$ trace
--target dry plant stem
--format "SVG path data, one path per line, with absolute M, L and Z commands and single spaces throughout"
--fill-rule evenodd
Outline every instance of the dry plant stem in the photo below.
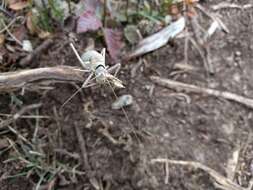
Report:
M 10 31 L 8 27 L 8 25 L 7 27 L 3 20 L 1 20 L 2 25 L 3 23 L 4 29 L 4 30 L 8 31 L 7 32 L 14 41 L 22 47 L 22 42 L 15 37 Z
M 169 182 L 169 164 L 167 161 L 165 164 L 165 184 L 168 184 Z
M 49 81 L 49 80 L 64 81 L 76 81 L 81 82 L 85 80 L 84 76 L 83 75 L 83 71 L 78 69 L 74 67 L 64 66 L 59 66 L 57 67 L 49 67 L 33 69 L 17 71 L 15 72 L 11 72 L 1 73 L 0 76 L 0 93 L 23 87 L 27 84 L 38 81 L 44 80 Z
M 226 25 L 222 22 L 220 18 L 213 13 L 210 12 L 205 8 L 199 4 L 198 4 L 195 6 L 207 16 L 211 18 L 213 21 L 217 21 L 224 32 L 229 33 L 229 30 Z
M 235 183 L 229 179 L 223 176 L 214 170 L 198 162 L 190 161 L 184 161 L 165 159 L 161 159 L 157 158 L 159 159 L 153 159 L 152 158 L 151 163 L 167 163 L 177 165 L 189 166 L 194 168 L 196 169 L 200 169 L 204 171 L 214 178 L 215 181 L 214 184 L 217 187 L 224 190 L 248 190 L 248 188 L 244 188 Z
M 188 53 L 189 41 L 189 37 L 190 36 L 186 35 L 185 39 L 184 50 L 184 60 L 185 64 L 188 64 Z M 188 21 L 187 12 L 185 11 L 183 16 L 184 16 L 186 25 L 185 29 L 186 33 L 188 33 L 188 26 L 187 28 Z M 184 10 L 188 9 L 187 8 L 187 7 L 185 0 L 183 4 L 184 6 Z
M 209 47 L 206 47 L 206 49 L 201 48 L 199 44 L 191 37 L 189 37 L 189 39 L 192 44 L 199 53 L 204 63 L 204 68 L 205 66 L 206 71 L 208 71 L 208 73 L 212 74 L 214 73 L 214 69 L 212 64 L 210 63 L 209 54 L 208 55 L 209 51 Z
M 54 149 L 55 152 L 60 154 L 61 155 L 66 155 L 77 160 L 81 159 L 80 158 L 79 154 L 70 152 L 65 149 Z
M 13 18 L 11 22 L 7 25 L 5 25 L 5 24 L 2 20 L 2 23 L 4 23 L 4 27 L 1 31 L 0 29 L 0 33 L 6 32 L 5 31 L 9 28 L 10 28 L 11 25 L 14 24 L 19 17 L 14 17 L 16 18 Z
M 20 116 L 19 118 L 24 119 L 51 119 L 51 117 L 50 116 L 42 115 L 22 115 L 24 116 Z M 10 117 L 14 115 L 11 114 L 8 114 L 0 113 L 0 116 Z
M 48 49 L 50 45 L 51 46 L 53 44 L 53 40 L 52 39 L 48 39 L 46 40 L 41 44 L 32 52 L 29 54 L 24 58 L 20 61 L 19 65 L 24 67 L 28 65 L 38 56 L 39 56 L 39 54 Z
M 168 88 L 176 90 L 190 92 L 204 94 L 217 97 L 222 98 L 236 102 L 244 105 L 248 107 L 249 108 L 253 109 L 253 99 L 248 98 L 229 92 L 225 91 L 221 91 L 213 89 L 208 88 L 200 87 L 193 85 L 175 81 L 173 80 L 157 77 L 155 76 L 151 76 L 151 80 L 157 84 L 165 87 Z
M 30 105 L 23 107 L 20 111 L 15 114 L 10 118 L 1 122 L 0 125 L 0 129 L 1 129 L 6 126 L 10 125 L 11 123 L 15 121 L 22 116 L 22 115 L 30 110 L 39 108 L 40 106 L 41 108 L 41 104 L 33 104 L 31 105 Z
M 14 17 L 10 12 L 5 9 L 0 5 L 0 12 L 2 12 L 6 15 L 12 18 Z
M 194 37 L 189 37 L 189 39 L 192 44 L 199 53 L 204 63 L 205 68 L 208 73 L 212 74 L 214 73 L 214 69 L 212 64 L 210 63 L 210 59 L 207 59 L 208 55 L 209 57 L 208 53 L 211 53 L 207 50 L 209 49 L 207 42 L 206 45 L 201 37 L 201 29 L 196 17 L 194 17 L 193 19 L 192 17 L 191 23 L 194 33 L 194 35 L 196 39 L 196 41 L 192 38 Z M 201 48 L 202 47 L 204 48 Z
M 93 176 L 92 171 L 92 169 L 89 163 L 87 150 L 86 148 L 86 144 L 80 129 L 79 129 L 77 125 L 73 126 L 75 127 L 76 135 L 77 135 L 78 143 L 79 143 L 82 155 L 82 159 L 84 167 L 86 174 L 89 179 L 89 180 L 92 185 L 96 190 L 96 184 L 98 184 L 97 179 Z

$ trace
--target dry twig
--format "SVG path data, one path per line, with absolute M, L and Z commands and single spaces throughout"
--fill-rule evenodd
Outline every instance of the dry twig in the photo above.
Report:
M 151 80 L 157 84 L 165 87 L 168 88 L 181 91 L 183 90 L 184 91 L 196 93 L 205 94 L 212 96 L 223 98 L 242 104 L 248 107 L 249 108 L 253 109 L 253 99 L 248 98 L 229 92 L 225 91 L 221 91 L 213 89 L 208 88 L 200 87 L 193 85 L 175 81 L 173 80 L 162 78 L 154 76 L 151 76 Z
M 239 9 L 243 9 L 241 10 L 246 9 L 248 9 L 253 7 L 253 6 L 252 4 L 248 4 L 242 5 L 231 3 L 222 2 L 216 5 L 214 5 L 213 4 L 212 9 L 216 11 L 217 10 L 230 8 Z
M 18 119 L 21 116 L 28 111 L 34 109 L 38 108 L 42 105 L 40 104 L 31 104 L 33 105 L 29 105 L 24 107 L 10 118 L 1 122 L 0 125 L 0 129 L 6 126 L 7 126 Z
M 188 166 L 192 167 L 196 169 L 200 169 L 204 171 L 214 178 L 215 181 L 214 184 L 217 187 L 224 190 L 248 190 L 248 188 L 244 188 L 235 183 L 229 179 L 223 176 L 216 171 L 198 162 L 190 161 L 184 161 L 165 159 L 161 159 L 157 158 L 159 159 L 153 159 L 152 158 L 151 163 L 161 163 L 179 165 Z
M 0 4 L 0 12 L 1 12 L 8 16 L 12 18 L 14 17 L 14 15 L 8 11 L 2 6 Z
M 85 172 L 89 172 L 91 169 L 88 159 L 86 147 L 86 144 L 84 138 L 83 138 L 81 130 L 77 127 L 79 126 L 74 125 L 77 137 L 78 143 L 79 143 L 82 155 L 83 162 L 84 168 L 87 171 Z
M 53 44 L 53 40 L 52 39 L 48 39 L 46 40 L 41 44 L 32 52 L 29 54 L 24 58 L 20 61 L 19 65 L 24 67 L 28 65 L 40 54 L 44 51 L 48 49 L 50 45 L 51 46 Z
M 86 143 L 84 139 L 80 129 L 79 129 L 77 125 L 74 125 L 75 129 L 79 145 L 80 145 L 80 149 L 81 149 L 83 165 L 88 178 L 89 178 L 89 180 L 92 185 L 95 189 L 100 189 L 98 181 L 94 176 L 92 173 L 92 169 L 89 163 L 87 150 L 86 147 Z

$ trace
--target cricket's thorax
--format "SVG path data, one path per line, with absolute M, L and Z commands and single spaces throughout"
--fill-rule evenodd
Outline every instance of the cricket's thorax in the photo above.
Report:
M 101 65 L 99 65 L 95 70 L 96 81 L 99 83 L 101 83 L 101 84 L 106 82 L 107 76 L 107 71 L 105 67 Z

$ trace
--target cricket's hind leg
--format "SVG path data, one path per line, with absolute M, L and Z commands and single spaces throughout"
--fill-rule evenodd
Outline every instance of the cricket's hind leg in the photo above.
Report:
M 108 69 L 107 71 L 110 73 L 114 71 L 115 70 L 114 74 L 112 74 L 116 77 L 118 73 L 121 68 L 121 64 L 119 63 L 116 64 Z
M 95 77 L 92 76 L 94 75 L 92 72 L 84 82 L 80 88 L 73 94 L 61 105 L 60 109 L 61 111 L 63 107 L 72 99 L 73 99 L 74 96 L 78 93 L 84 88 L 91 87 L 89 86 L 93 86 L 96 84 L 92 83 L 91 83 L 94 79 L 95 81 Z

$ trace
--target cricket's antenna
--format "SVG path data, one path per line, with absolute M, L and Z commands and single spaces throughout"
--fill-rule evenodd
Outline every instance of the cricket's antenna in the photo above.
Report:
M 121 109 L 123 113 L 127 120 L 127 121 L 131 127 L 136 138 L 139 142 L 140 144 L 140 139 L 138 137 L 136 133 L 133 125 L 128 116 L 128 115 L 123 107 Z M 115 98 L 118 99 L 118 97 L 115 92 L 109 81 L 107 79 L 107 82 L 109 85 L 113 93 Z
M 84 62 L 81 58 L 76 49 L 72 43 L 70 43 L 70 45 L 77 58 L 81 64 L 84 68 L 86 67 Z

